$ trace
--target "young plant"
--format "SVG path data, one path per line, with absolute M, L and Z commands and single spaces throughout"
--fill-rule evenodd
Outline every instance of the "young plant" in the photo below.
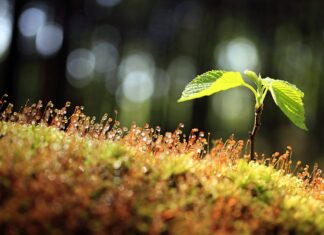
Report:
M 256 135 L 261 125 L 261 115 L 263 110 L 264 100 L 268 92 L 270 92 L 275 103 L 290 120 L 297 126 L 302 129 L 307 130 L 305 123 L 305 114 L 303 100 L 304 93 L 294 85 L 282 80 L 278 80 L 269 78 L 261 78 L 261 75 L 257 76 L 255 72 L 247 70 L 244 72 L 247 78 L 248 78 L 254 83 L 254 87 L 244 81 L 240 72 L 233 72 L 218 70 L 212 70 L 198 76 L 189 83 L 185 88 L 180 99 L 177 101 L 180 102 L 187 101 L 205 96 L 209 96 L 215 93 L 237 87 L 242 86 L 248 88 L 255 95 L 255 112 L 254 125 L 252 130 L 249 134 L 250 146 L 250 159 L 255 161 L 255 151 L 254 153 L 255 139 Z

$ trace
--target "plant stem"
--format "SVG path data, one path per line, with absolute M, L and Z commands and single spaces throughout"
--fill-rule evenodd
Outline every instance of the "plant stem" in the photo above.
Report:
M 253 131 L 249 133 L 250 147 L 250 160 L 252 161 L 256 160 L 254 146 L 255 148 L 255 138 L 257 133 L 261 126 L 261 117 L 263 109 L 263 104 L 256 108 L 255 113 L 254 125 L 252 130 Z

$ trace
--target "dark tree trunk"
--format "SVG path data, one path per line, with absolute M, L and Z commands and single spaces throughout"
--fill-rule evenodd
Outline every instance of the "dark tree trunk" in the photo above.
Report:
M 201 35 L 197 35 L 200 39 L 197 50 L 198 51 L 196 56 L 198 64 L 198 73 L 200 74 L 209 70 L 214 69 L 213 63 L 213 59 L 212 57 L 215 44 L 215 33 L 210 31 L 210 28 L 216 28 L 216 22 L 213 16 L 213 12 L 216 11 L 216 6 L 214 6 L 213 10 L 208 12 L 205 17 L 202 25 L 208 25 L 208 27 L 203 27 L 201 31 Z M 204 131 L 209 131 L 206 129 L 208 124 L 206 120 L 207 120 L 209 100 L 209 97 L 204 97 L 202 98 L 193 100 L 192 121 L 192 127 L 194 127 Z
M 17 78 L 17 73 L 19 69 L 20 59 L 20 53 L 18 47 L 19 32 L 18 31 L 18 20 L 23 8 L 27 1 L 25 0 L 17 0 L 13 2 L 13 24 L 12 37 L 9 49 L 9 53 L 4 63 L 5 73 L 4 71 L 5 77 L 4 88 L 4 92 L 8 94 L 9 96 L 8 100 L 14 103 L 16 100 L 18 94 L 17 93 L 17 88 L 15 87 L 18 77 Z
M 56 15 L 55 21 L 61 25 L 63 29 L 63 42 L 62 46 L 56 55 L 52 57 L 45 59 L 41 62 L 41 68 L 42 73 L 41 77 L 44 81 L 43 86 L 41 93 L 41 98 L 45 101 L 52 100 L 56 107 L 61 107 L 65 103 L 68 98 L 66 92 L 66 60 L 69 50 L 68 42 L 69 32 L 69 1 L 55 1 L 51 7 L 55 9 Z

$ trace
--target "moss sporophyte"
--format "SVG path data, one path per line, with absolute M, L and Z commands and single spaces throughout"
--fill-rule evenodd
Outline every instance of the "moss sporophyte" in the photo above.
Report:
M 250 159 L 255 160 L 256 158 L 254 148 L 256 135 L 261 125 L 261 115 L 263 110 L 265 98 L 269 90 L 275 103 L 288 118 L 298 127 L 302 129 L 307 130 L 305 123 L 305 112 L 303 102 L 304 93 L 294 85 L 286 81 L 274 79 L 268 77 L 264 78 L 252 71 L 246 70 L 244 73 L 248 79 L 249 79 L 255 84 L 253 86 L 244 81 L 240 72 L 216 70 L 212 70 L 198 76 L 187 85 L 182 93 L 181 98 L 177 101 L 180 102 L 187 101 L 205 96 L 209 96 L 215 93 L 242 86 L 247 88 L 255 95 L 255 112 L 254 125 L 251 132 L 249 133 L 250 149 Z

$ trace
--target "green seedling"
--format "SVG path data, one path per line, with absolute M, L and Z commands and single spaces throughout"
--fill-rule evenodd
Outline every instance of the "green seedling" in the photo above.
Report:
M 250 148 L 250 159 L 255 160 L 256 158 L 254 150 L 255 142 L 255 137 L 261 125 L 261 115 L 263 110 L 264 102 L 266 96 L 269 90 L 273 99 L 276 104 L 289 119 L 297 126 L 302 129 L 307 130 L 305 123 L 305 112 L 302 98 L 304 97 L 304 93 L 295 86 L 286 81 L 269 78 L 262 78 L 252 71 L 247 70 L 244 72 L 247 78 L 248 78 L 253 82 L 255 86 L 253 86 L 244 81 L 240 72 L 233 72 L 218 70 L 212 70 L 198 76 L 189 83 L 185 88 L 180 99 L 177 101 L 180 102 L 187 101 L 205 96 L 209 96 L 215 93 L 233 88 L 242 86 L 251 90 L 255 97 L 255 112 L 254 125 L 252 130 L 249 134 Z

